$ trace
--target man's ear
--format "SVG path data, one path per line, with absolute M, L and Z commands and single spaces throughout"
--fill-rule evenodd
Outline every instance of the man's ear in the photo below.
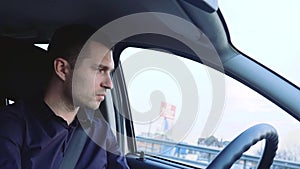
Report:
M 67 77 L 70 72 L 70 67 L 71 69 L 70 65 L 67 60 L 66 60 L 62 58 L 56 58 L 54 61 L 54 70 L 56 74 L 61 80 L 65 81 Z

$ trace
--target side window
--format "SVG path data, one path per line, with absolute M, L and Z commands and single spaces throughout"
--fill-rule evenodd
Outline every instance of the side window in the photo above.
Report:
M 212 160 L 214 156 L 239 134 L 248 128 L 256 124 L 263 123 L 267 123 L 273 125 L 278 131 L 280 142 L 276 157 L 275 167 L 283 167 L 287 164 L 291 166 L 299 166 L 300 158 L 299 154 L 295 154 L 295 152 L 300 152 L 300 145 L 298 141 L 300 138 L 296 138 L 300 130 L 300 124 L 292 117 L 272 103 L 254 91 L 233 79 L 206 66 L 190 60 L 165 52 L 161 52 L 153 50 L 136 48 L 127 48 L 122 53 L 121 58 L 134 126 L 138 151 L 143 151 L 147 154 L 156 155 L 166 158 L 198 166 L 204 167 Z M 245 155 L 234 165 L 239 167 L 253 168 L 255 167 L 263 150 L 264 141 L 258 143 L 245 153 Z

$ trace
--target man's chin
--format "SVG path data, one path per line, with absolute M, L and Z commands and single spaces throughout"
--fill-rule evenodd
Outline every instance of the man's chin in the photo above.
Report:
M 97 102 L 93 104 L 88 107 L 89 108 L 95 110 L 97 110 L 99 107 L 101 102 Z
M 87 104 L 81 104 L 80 108 L 81 107 L 83 107 L 88 109 L 95 110 L 99 109 L 100 103 L 102 103 L 98 101 L 94 101 L 92 102 L 91 102 Z

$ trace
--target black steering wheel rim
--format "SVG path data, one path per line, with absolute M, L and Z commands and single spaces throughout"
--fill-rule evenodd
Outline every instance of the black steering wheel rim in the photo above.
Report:
M 268 169 L 272 165 L 274 157 L 275 157 L 278 146 L 278 136 L 275 128 L 268 124 L 258 124 L 248 129 L 242 133 L 237 137 L 219 153 L 209 165 L 206 169 L 229 169 L 234 163 L 236 161 L 241 157 L 244 152 L 248 150 L 251 146 L 264 139 L 266 140 L 265 148 L 258 165 L 257 169 Z

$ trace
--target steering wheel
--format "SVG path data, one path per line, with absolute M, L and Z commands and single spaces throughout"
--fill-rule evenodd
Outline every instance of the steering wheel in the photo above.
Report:
M 229 169 L 234 163 L 236 161 L 241 157 L 243 153 L 249 149 L 252 145 L 256 144 L 259 140 L 265 139 L 266 141 L 265 147 L 259 163 L 257 169 L 269 169 L 269 168 L 273 162 L 273 158 L 275 157 L 278 146 L 278 136 L 276 130 L 271 125 L 267 124 L 258 124 L 248 129 L 242 133 L 237 137 L 219 153 L 209 165 L 206 169 Z

